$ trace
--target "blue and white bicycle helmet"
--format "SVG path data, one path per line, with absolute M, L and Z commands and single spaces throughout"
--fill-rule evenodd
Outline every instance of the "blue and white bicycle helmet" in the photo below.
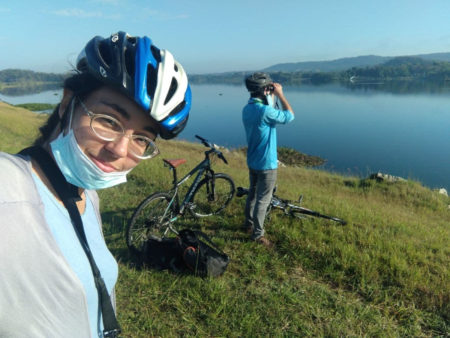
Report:
M 169 51 L 157 48 L 149 37 L 133 37 L 121 31 L 108 38 L 97 36 L 90 40 L 78 57 L 76 67 L 81 72 L 88 72 L 104 83 L 116 88 L 139 104 L 160 126 L 159 134 L 165 139 L 170 139 L 177 136 L 186 126 L 191 105 L 191 91 L 186 73 L 181 65 L 177 62 Z

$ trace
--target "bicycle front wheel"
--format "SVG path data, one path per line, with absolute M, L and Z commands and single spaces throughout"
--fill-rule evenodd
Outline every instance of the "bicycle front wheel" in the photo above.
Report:
M 169 230 L 170 220 L 173 216 L 172 208 L 170 204 L 171 196 L 165 193 L 154 193 L 144 200 L 136 209 L 129 221 L 126 232 L 126 241 L 127 245 L 130 250 L 138 253 L 142 253 L 143 247 L 146 241 L 150 238 L 154 238 L 158 239 L 164 237 Z
M 193 215 L 197 217 L 204 217 L 214 215 L 220 212 L 229 204 L 233 197 L 235 192 L 235 186 L 233 181 L 230 176 L 222 173 L 217 173 L 211 177 L 207 177 L 201 181 L 196 189 L 192 198 L 192 207 L 190 210 Z

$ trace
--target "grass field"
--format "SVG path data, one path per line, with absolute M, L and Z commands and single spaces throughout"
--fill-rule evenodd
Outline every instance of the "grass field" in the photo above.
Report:
M 295 200 L 302 193 L 304 206 L 345 219 L 350 223 L 344 227 L 324 220 L 292 220 L 280 215 L 273 216 L 267 226 L 267 235 L 275 244 L 274 249 L 268 249 L 248 240 L 248 235 L 242 232 L 244 199 L 235 198 L 222 215 L 199 220 L 187 218 L 180 221 L 179 226 L 203 229 L 232 259 L 226 273 L 218 278 L 201 278 L 189 275 L 178 275 L 165 271 L 141 270 L 135 268 L 124 241 L 124 229 L 132 211 L 144 197 L 153 192 L 169 188 L 171 177 L 169 170 L 163 167 L 161 158 L 187 158 L 187 163 L 180 167 L 180 176 L 203 158 L 203 146 L 182 141 L 158 141 L 163 156 L 143 163 L 130 173 L 129 183 L 99 192 L 106 239 L 120 267 L 117 295 L 118 315 L 125 337 L 178 336 L 226 337 L 287 336 L 352 336 L 425 337 L 449 335 L 450 303 L 450 219 L 449 198 L 412 181 L 390 183 L 340 175 L 301 167 L 280 168 L 278 174 L 278 195 Z M 42 117 L 24 110 L 0 103 L 0 147 L 1 151 L 16 152 L 31 142 Z M 217 172 L 224 172 L 233 177 L 236 186 L 248 184 L 245 156 L 239 151 L 225 152 L 229 165 L 216 161 L 214 167 Z

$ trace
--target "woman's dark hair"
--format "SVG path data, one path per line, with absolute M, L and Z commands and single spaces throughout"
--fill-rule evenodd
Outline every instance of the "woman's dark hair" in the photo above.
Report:
M 63 88 L 67 88 L 73 92 L 75 97 L 77 97 L 82 100 L 86 98 L 90 93 L 105 85 L 104 84 L 88 73 L 82 73 L 75 70 L 75 74 L 65 79 L 63 84 Z M 41 133 L 41 135 L 34 141 L 34 145 L 42 145 L 49 139 L 59 122 L 61 122 L 61 130 L 65 127 L 66 119 L 69 108 L 65 111 L 62 120 L 59 114 L 59 110 L 60 104 L 58 104 L 48 119 L 45 125 L 39 128 Z

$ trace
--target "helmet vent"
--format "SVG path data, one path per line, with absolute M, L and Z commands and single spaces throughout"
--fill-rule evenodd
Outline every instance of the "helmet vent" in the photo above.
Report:
M 151 47 L 151 51 L 153 55 L 153 56 L 159 64 L 161 61 L 160 49 L 159 49 L 153 45 Z
M 175 72 L 178 72 L 178 68 L 176 64 L 174 64 L 174 68 Z
M 134 78 L 135 72 L 135 61 L 133 55 L 133 51 L 130 49 L 126 49 L 125 54 L 124 52 L 125 62 L 126 72 L 132 77 L 130 78 Z
M 156 89 L 157 83 L 157 72 L 155 68 L 150 64 L 148 64 L 147 69 L 147 90 L 150 97 L 153 98 Z
M 182 110 L 183 110 L 186 104 L 186 101 L 184 100 L 176 106 L 172 111 L 170 115 L 172 116 L 175 115 Z
M 98 51 L 99 49 L 99 55 L 104 63 L 104 64 L 108 66 L 111 65 L 112 59 L 111 50 L 108 44 L 106 43 L 100 43 L 99 46 Z
M 178 87 L 178 84 L 175 78 L 172 78 L 172 79 L 168 93 L 165 99 L 164 104 L 167 104 L 172 97 L 176 91 Z
M 136 37 L 133 37 L 127 36 L 127 40 L 130 44 L 135 45 L 137 41 Z

